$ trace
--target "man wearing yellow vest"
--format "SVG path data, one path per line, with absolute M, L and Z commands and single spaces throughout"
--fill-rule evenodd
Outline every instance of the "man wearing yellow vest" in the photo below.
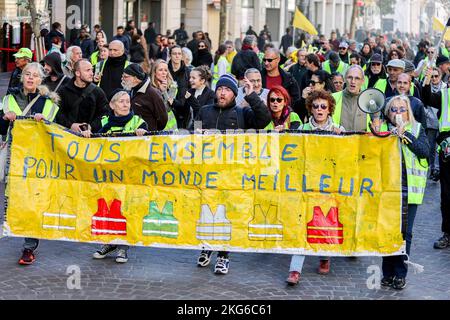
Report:
M 322 69 L 331 75 L 332 73 L 336 72 L 343 75 L 345 74 L 349 66 L 344 62 L 340 59 L 338 54 L 334 52 L 332 52 L 329 56 L 329 60 L 326 60 L 322 65 Z
M 384 93 L 387 99 L 388 98 L 396 95 L 396 86 L 399 75 L 404 72 L 405 68 L 405 61 L 398 59 L 393 59 L 388 62 L 387 67 L 388 79 L 380 79 L 375 83 L 374 88 L 378 89 Z
M 440 147 L 439 154 L 440 175 L 441 195 L 441 203 L 442 223 L 441 230 L 444 234 L 434 244 L 434 248 L 439 249 L 450 247 L 450 88 L 446 88 L 436 93 L 432 93 L 430 83 L 431 76 L 433 69 L 429 68 L 426 73 L 422 94 L 423 101 L 425 105 L 435 107 L 438 111 L 439 134 L 436 141 Z
M 358 65 L 354 65 L 349 67 L 345 75 L 346 87 L 343 91 L 333 93 L 333 97 L 336 102 L 334 113 L 332 117 L 334 123 L 343 127 L 348 131 L 368 131 L 369 127 L 368 126 L 370 122 L 370 116 L 359 109 L 357 102 L 362 87 L 364 83 L 364 70 Z

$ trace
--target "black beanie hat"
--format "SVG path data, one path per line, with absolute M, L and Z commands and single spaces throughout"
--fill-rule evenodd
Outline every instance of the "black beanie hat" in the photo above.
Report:
M 144 71 L 140 65 L 136 63 L 133 63 L 129 65 L 124 69 L 124 73 L 135 77 L 140 80 L 144 80 L 146 77 L 146 75 Z

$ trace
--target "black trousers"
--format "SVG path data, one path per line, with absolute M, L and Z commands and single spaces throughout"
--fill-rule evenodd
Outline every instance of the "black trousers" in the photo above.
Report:
M 440 173 L 441 197 L 441 202 L 442 224 L 442 232 L 450 234 L 450 161 L 446 162 L 443 161 L 442 150 L 439 155 Z

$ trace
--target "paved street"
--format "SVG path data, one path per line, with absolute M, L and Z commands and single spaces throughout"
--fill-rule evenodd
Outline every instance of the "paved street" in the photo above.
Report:
M 289 255 L 231 253 L 230 273 L 225 276 L 214 275 L 212 271 L 213 265 L 205 269 L 196 267 L 197 251 L 185 250 L 142 248 L 138 247 L 129 249 L 130 258 L 127 264 L 119 265 L 111 258 L 101 261 L 92 259 L 92 254 L 99 245 L 51 241 L 42 241 L 37 252 L 37 259 L 34 265 L 25 267 L 17 265 L 22 246 L 22 239 L 12 238 L 0 238 L 0 299 L 197 299 L 201 300 L 216 299 L 375 299 L 391 300 L 404 299 L 450 299 L 450 249 L 436 250 L 432 248 L 433 242 L 440 234 L 439 185 L 429 181 L 424 204 L 419 208 L 414 228 L 411 260 L 424 266 L 426 270 L 420 274 L 409 273 L 407 280 L 408 287 L 402 291 L 395 291 L 391 289 L 369 289 L 366 284 L 368 277 L 367 268 L 371 265 L 381 266 L 381 258 L 333 258 L 331 272 L 328 276 L 317 275 L 318 258 L 312 256 L 306 260 L 300 284 L 295 287 L 287 287 L 284 281 L 287 277 L 290 259 Z M 69 266 L 78 266 L 81 272 L 81 289 L 68 289 L 67 282 L 69 276 L 66 272 Z M 0 77 L 0 86 L 4 89 L 6 73 Z M 0 185 L 0 194 L 3 201 L 4 185 Z M 3 222 L 3 208 L 1 208 L 0 221 Z

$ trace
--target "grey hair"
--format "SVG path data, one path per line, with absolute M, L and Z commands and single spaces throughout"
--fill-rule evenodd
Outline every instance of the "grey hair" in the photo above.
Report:
M 248 45 L 250 46 L 255 45 L 257 44 L 257 40 L 256 36 L 252 35 L 248 35 L 244 38 L 243 43 L 243 45 Z
M 232 40 L 227 40 L 223 43 L 226 45 L 233 45 L 234 48 L 234 44 Z
M 268 47 L 265 51 L 265 53 L 273 53 L 278 57 L 282 56 L 280 54 L 280 50 L 276 48 Z
M 346 79 L 349 72 L 353 69 L 358 69 L 358 70 L 361 74 L 363 79 L 364 79 L 365 73 L 361 66 L 360 66 L 356 64 L 357 65 L 353 65 L 348 68 L 345 74 L 345 79 Z
M 251 69 L 247 69 L 244 74 L 244 77 L 248 77 L 246 76 L 252 73 L 256 73 L 261 74 L 259 70 L 255 68 L 249 68 Z
M 111 104 L 113 104 L 121 98 L 122 96 L 127 95 L 129 96 L 128 92 L 127 92 L 123 90 L 118 92 L 111 98 L 110 103 Z
M 125 47 L 123 42 L 119 40 L 114 40 L 110 42 L 109 45 L 110 47 L 112 43 L 117 44 L 118 44 L 121 50 L 124 51 L 125 51 Z
M 73 54 L 73 50 L 76 48 L 80 49 L 80 50 L 82 49 L 78 46 L 73 46 L 69 47 L 66 51 L 66 59 L 69 63 L 70 62 Z
M 24 68 L 22 72 L 20 80 L 21 80 L 22 84 L 24 79 L 24 74 L 30 69 L 34 69 L 38 71 L 39 77 L 42 80 L 44 80 L 46 76 L 45 73 L 44 69 L 41 64 L 37 63 L 38 62 L 34 62 L 32 63 L 28 63 Z
M 189 64 L 191 64 L 193 60 L 193 57 L 192 52 L 189 48 L 185 47 L 182 48 L 182 53 L 184 53 L 184 54 L 187 58 L 189 62 Z
M 394 101 L 401 100 L 405 101 L 406 103 L 408 116 L 409 118 L 409 122 L 414 125 L 415 125 L 416 121 L 413 113 L 409 97 L 408 97 L 405 95 L 399 95 L 392 97 L 386 105 L 385 108 L 384 113 L 388 118 L 389 112 L 389 111 Z

